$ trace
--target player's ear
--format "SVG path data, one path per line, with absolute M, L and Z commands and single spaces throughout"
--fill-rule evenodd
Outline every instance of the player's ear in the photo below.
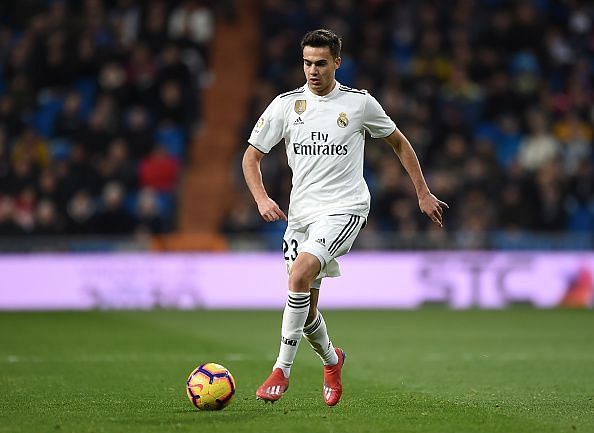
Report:
M 341 57 L 338 57 L 334 59 L 335 65 L 335 69 L 339 69 L 339 68 L 341 64 Z

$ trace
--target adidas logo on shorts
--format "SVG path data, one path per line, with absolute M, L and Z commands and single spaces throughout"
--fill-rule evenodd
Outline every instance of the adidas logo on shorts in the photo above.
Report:
M 317 239 L 316 242 L 320 243 L 321 245 L 325 246 L 325 238 L 319 238 L 321 239 Z

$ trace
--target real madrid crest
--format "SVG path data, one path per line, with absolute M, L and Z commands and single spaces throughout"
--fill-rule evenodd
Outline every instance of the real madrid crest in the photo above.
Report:
M 337 121 L 337 125 L 342 128 L 344 128 L 348 126 L 349 121 L 345 112 L 340 112 Z
M 299 115 L 300 115 L 306 111 L 307 101 L 305 100 L 296 100 L 294 106 L 294 111 Z

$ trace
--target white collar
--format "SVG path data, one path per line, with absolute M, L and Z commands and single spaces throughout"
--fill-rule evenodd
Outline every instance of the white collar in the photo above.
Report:
M 323 100 L 327 100 L 335 96 L 339 91 L 339 86 L 341 85 L 336 79 L 335 81 L 335 85 L 333 89 L 327 94 L 322 96 L 323 95 L 318 95 L 312 92 L 307 81 L 305 84 L 305 89 L 308 94 L 312 97 L 316 99 Z

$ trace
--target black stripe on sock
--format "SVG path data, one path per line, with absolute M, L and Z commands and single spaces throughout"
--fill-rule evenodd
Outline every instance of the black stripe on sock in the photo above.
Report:
M 310 304 L 310 300 L 308 299 L 301 302 L 298 302 L 290 300 L 287 301 L 287 305 L 292 306 L 290 307 L 300 308 L 304 306 L 308 306 Z
M 298 310 L 307 309 L 309 309 L 309 304 L 303 305 L 297 305 L 287 304 L 287 307 L 290 308 Z
M 310 295 L 309 293 L 305 293 L 302 295 L 298 295 L 300 296 L 289 294 L 288 293 L 288 298 L 294 300 L 309 299 Z
M 309 334 L 313 332 L 319 325 L 321 321 L 319 316 L 317 316 L 315 320 L 311 323 L 308 325 L 304 327 L 304 333 Z
M 308 334 L 306 335 L 313 334 L 320 326 L 322 321 L 322 317 L 321 314 L 318 314 L 317 319 L 311 324 L 304 328 L 304 334 Z
M 287 302 L 289 302 L 295 304 L 303 304 L 308 303 L 310 302 L 310 298 L 309 296 L 304 298 L 296 298 L 289 296 Z
M 297 302 L 305 301 L 310 299 L 310 295 L 308 294 L 307 296 L 299 297 L 289 295 L 288 297 L 288 301 L 289 300 Z
M 304 297 L 298 296 L 300 297 L 289 295 L 288 297 L 287 304 L 289 307 L 296 308 L 303 308 L 309 306 L 310 302 L 310 296 L 302 296 Z

